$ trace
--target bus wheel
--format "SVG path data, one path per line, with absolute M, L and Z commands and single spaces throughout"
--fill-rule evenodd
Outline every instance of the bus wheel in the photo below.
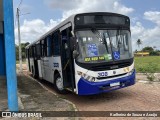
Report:
M 55 78 L 54 81 L 54 85 L 57 92 L 61 94 L 65 94 L 66 92 L 66 91 L 63 86 L 63 81 L 60 75 L 58 74 L 56 74 L 54 78 Z

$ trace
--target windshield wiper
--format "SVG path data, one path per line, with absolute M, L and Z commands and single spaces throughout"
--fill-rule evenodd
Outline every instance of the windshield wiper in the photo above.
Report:
M 108 54 L 109 52 L 107 44 L 107 41 L 106 43 L 104 32 L 102 37 L 100 33 L 96 28 L 92 28 L 91 31 L 95 34 L 98 39 L 100 39 L 98 38 L 102 39 L 102 44 L 104 44 L 107 51 Z
M 119 53 L 120 51 L 120 44 L 122 44 L 122 39 L 123 41 L 122 35 L 121 37 L 120 32 L 121 28 L 118 28 L 116 38 L 117 38 Z M 118 36 L 119 36 L 119 37 L 118 38 Z
M 114 60 L 113 57 L 114 58 L 113 54 L 113 50 L 112 46 L 113 48 L 112 43 L 109 32 L 107 29 L 107 33 L 109 40 L 111 49 L 112 55 L 111 53 L 112 57 L 113 61 Z

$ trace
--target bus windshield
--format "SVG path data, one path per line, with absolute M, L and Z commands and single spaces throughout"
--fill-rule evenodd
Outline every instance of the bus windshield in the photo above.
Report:
M 78 61 L 82 63 L 93 63 L 108 62 L 121 60 L 128 59 L 132 58 L 133 56 L 131 43 L 131 39 L 129 30 L 122 30 L 116 29 L 118 30 L 98 30 L 92 31 L 94 30 L 78 31 L 76 32 L 76 36 L 78 40 L 78 49 L 79 55 L 77 58 Z

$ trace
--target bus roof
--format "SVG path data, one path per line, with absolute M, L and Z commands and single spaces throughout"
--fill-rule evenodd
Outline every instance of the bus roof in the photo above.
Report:
M 90 12 L 88 13 L 82 13 L 74 14 L 69 17 L 53 28 L 43 35 L 38 39 L 30 44 L 26 46 L 26 50 L 27 49 L 31 46 L 38 42 L 39 41 L 43 39 L 48 35 L 52 33 L 52 32 L 57 30 L 58 29 L 62 27 L 66 24 L 70 22 L 72 22 L 73 23 L 74 21 L 75 16 L 78 15 L 82 15 L 80 14 L 86 15 L 84 14 L 88 15 L 91 14 L 89 15 L 94 14 L 101 14 L 105 15 L 103 14 L 110 15 L 116 15 L 120 16 L 129 17 L 121 14 L 108 12 Z M 72 24 L 72 28 L 74 25 L 74 24 Z

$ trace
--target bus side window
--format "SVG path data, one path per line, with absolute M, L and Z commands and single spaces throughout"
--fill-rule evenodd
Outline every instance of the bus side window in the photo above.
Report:
M 30 46 L 28 50 L 29 52 L 29 58 L 31 58 L 31 48 Z
M 25 52 L 25 57 L 28 58 L 28 49 L 26 49 Z
M 33 49 L 32 51 L 32 45 L 29 49 L 29 52 L 30 58 L 33 58 L 33 52 L 32 54 Z
M 41 56 L 41 47 L 39 42 L 37 45 L 36 43 L 36 48 L 37 58 L 39 59 Z
M 52 46 L 51 48 L 52 41 L 51 36 L 48 36 L 46 40 L 47 40 L 47 55 L 49 58 L 52 54 L 52 48 L 51 50 Z
M 45 39 L 44 42 L 44 55 L 46 58 L 47 54 L 47 39 Z
M 47 47 L 46 40 L 42 40 L 41 42 L 42 50 L 42 57 L 46 57 L 47 55 Z
M 32 57 L 35 58 L 36 58 L 36 50 L 34 45 L 32 48 Z
M 44 45 L 43 47 L 44 43 L 44 40 L 41 40 L 41 57 L 45 56 L 43 54 L 43 49 Z
M 58 31 L 54 33 L 53 34 L 53 39 L 52 37 L 53 41 L 53 55 L 60 55 L 60 43 L 59 36 L 59 32 Z

